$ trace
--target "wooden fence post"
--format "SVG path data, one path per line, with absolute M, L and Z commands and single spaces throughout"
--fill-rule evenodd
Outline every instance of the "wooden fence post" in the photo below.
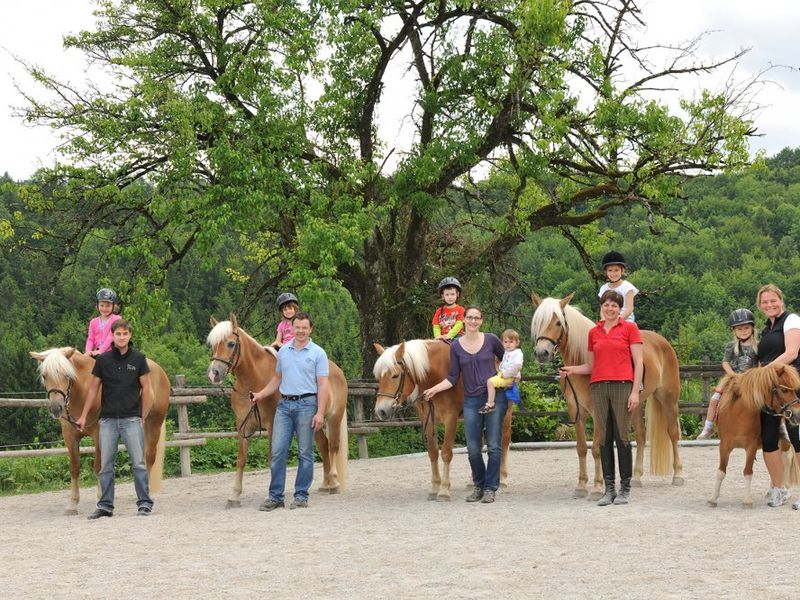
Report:
M 363 396 L 360 394 L 353 396 L 356 420 L 359 424 L 364 422 L 364 413 Z M 357 434 L 357 443 L 359 459 L 368 459 L 368 449 L 366 435 L 362 434 Z
M 177 404 L 178 424 L 178 433 L 190 433 L 190 428 L 188 414 L 188 404 Z M 181 477 L 187 477 L 191 475 L 191 448 L 187 446 L 180 448 L 180 461 Z M 185 375 L 176 375 L 176 387 L 185 387 Z

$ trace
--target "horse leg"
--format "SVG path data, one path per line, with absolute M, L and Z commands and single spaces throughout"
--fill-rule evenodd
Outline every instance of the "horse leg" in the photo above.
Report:
M 753 501 L 751 493 L 751 488 L 753 473 L 753 465 L 757 454 L 758 446 L 757 441 L 753 441 L 746 449 L 746 457 L 744 471 L 745 487 L 745 491 L 742 503 L 745 508 L 753 508 Z
M 576 438 L 576 449 L 578 457 L 579 467 L 579 473 L 578 484 L 573 493 L 573 497 L 578 498 L 586 497 L 588 493 L 587 485 L 588 481 L 587 464 L 586 460 L 588 447 L 586 439 L 586 435 L 585 418 L 580 418 L 575 422 Z
M 231 496 L 227 501 L 226 508 L 237 508 L 241 506 L 241 501 L 240 499 L 243 487 L 243 475 L 246 463 L 249 446 L 249 440 L 241 435 L 239 437 L 239 446 L 237 458 L 235 478 L 233 492 Z
M 504 418 L 502 429 L 502 437 L 501 441 L 502 455 L 500 470 L 500 488 L 508 488 L 508 457 L 512 433 L 512 428 L 511 423 L 513 413 L 510 402 Z M 449 475 L 447 479 L 449 482 Z
M 331 488 L 332 469 L 336 468 L 332 463 L 330 455 L 330 446 L 328 437 L 326 436 L 325 427 L 316 432 L 314 438 L 316 442 L 318 450 L 323 462 L 323 482 L 317 490 L 321 492 L 329 492 Z
M 708 504 L 713 507 L 717 506 L 719 496 L 722 483 L 725 478 L 730 454 L 732 447 L 725 440 L 720 440 L 719 452 L 720 456 L 718 469 L 716 475 L 714 492 L 708 500 Z M 752 461 L 750 464 L 750 476 L 752 476 Z M 750 484 L 746 474 L 745 476 L 747 484 Z M 745 473 L 747 470 L 747 465 L 745 468 Z
M 78 515 L 79 491 L 80 463 L 79 441 L 80 437 L 76 434 L 69 433 L 69 435 L 65 434 L 65 440 L 67 445 L 69 458 L 70 484 L 70 493 L 68 505 L 64 512 L 65 515 Z M 99 460 L 95 459 L 96 464 L 99 464 Z
M 644 471 L 643 466 L 644 456 L 646 444 L 646 427 L 644 417 L 643 402 L 633 411 L 632 420 L 634 428 L 636 443 L 636 449 L 635 462 L 631 484 L 632 487 L 642 487 L 641 479 Z M 620 435 L 624 436 L 628 435 L 628 432 L 620 432 Z
M 662 401 L 660 397 L 654 398 L 662 403 L 666 417 L 668 433 L 672 444 L 673 460 L 673 471 L 672 486 L 683 486 L 685 482 L 683 474 L 683 467 L 679 452 L 680 429 L 678 402 L 677 396 L 673 401 Z
M 445 419 L 445 429 L 444 440 L 441 453 L 443 464 L 443 473 L 438 494 L 436 498 L 437 501 L 451 501 L 450 490 L 450 465 L 452 460 L 454 443 L 457 424 L 457 415 L 448 415 Z
M 442 480 L 439 470 L 438 463 L 439 453 L 437 427 L 435 423 L 430 423 L 429 427 L 425 426 L 428 421 L 428 414 L 429 406 L 424 402 L 419 411 L 420 418 L 424 428 L 423 432 L 431 467 L 431 490 L 428 495 L 428 500 L 436 500 L 438 496 Z
M 599 499 L 604 494 L 605 484 L 602 473 L 602 462 L 600 456 L 600 451 L 604 435 L 604 431 L 601 425 L 593 420 L 593 433 L 592 454 L 594 465 L 594 483 L 588 498 L 593 499 Z

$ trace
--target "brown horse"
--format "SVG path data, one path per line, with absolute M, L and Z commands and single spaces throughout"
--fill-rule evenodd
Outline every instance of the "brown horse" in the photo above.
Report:
M 418 415 L 423 425 L 431 468 L 431 489 L 428 500 L 450 501 L 450 464 L 452 459 L 457 423 L 463 404 L 463 387 L 460 379 L 452 388 L 436 394 L 430 402 L 422 401 L 422 391 L 442 381 L 448 373 L 450 357 L 450 345 L 439 340 L 412 340 L 384 349 L 380 344 L 373 344 L 379 356 L 373 370 L 378 386 L 374 411 L 376 417 L 381 420 L 391 417 L 397 409 L 408 401 L 413 401 Z M 507 468 L 508 451 L 511 439 L 511 425 L 512 411 L 510 407 L 504 419 L 501 445 L 503 450 L 500 478 L 502 488 L 507 486 L 508 473 Z M 444 474 L 440 474 L 438 460 L 440 453 L 436 426 L 439 422 L 445 425 L 444 440 L 441 453 Z
M 726 474 L 730 453 L 735 448 L 744 448 L 746 452 L 744 471 L 745 491 L 742 502 L 745 507 L 753 507 L 751 488 L 754 462 L 757 450 L 761 447 L 761 431 L 760 412 L 764 410 L 785 417 L 793 424 L 800 424 L 800 398 L 796 395 L 800 384 L 800 376 L 794 367 L 772 363 L 763 367 L 750 369 L 741 374 L 727 375 L 720 384 L 724 391 L 718 413 L 719 451 L 720 457 L 714 492 L 708 503 L 712 506 L 717 506 L 721 486 Z M 784 442 L 784 450 L 789 450 L 791 456 L 784 464 L 789 469 L 795 455 L 792 446 Z M 786 474 L 785 480 L 796 484 L 796 467 Z
M 680 435 L 678 406 L 680 390 L 679 364 L 674 350 L 664 337 L 654 332 L 643 330 L 641 334 L 644 347 L 644 390 L 641 395 L 641 403 L 632 416 L 637 445 L 632 484 L 640 487 L 643 470 L 644 449 L 648 430 L 651 444 L 650 470 L 653 475 L 665 476 L 672 472 L 672 485 L 682 485 L 684 481 L 678 446 Z M 533 291 L 531 296 L 535 309 L 530 332 L 535 343 L 534 352 L 538 362 L 544 364 L 552 361 L 557 350 L 566 366 L 586 363 L 588 348 L 588 332 L 595 324 L 569 303 L 574 294 L 561 299 L 548 298 L 542 299 Z M 573 376 L 560 380 L 560 385 L 567 401 L 569 417 L 575 422 L 579 463 L 579 481 L 574 495 L 583 496 L 587 495 L 586 443 L 585 418 L 592 415 L 592 408 L 588 376 Z M 595 464 L 595 474 L 591 497 L 600 497 L 603 483 L 599 455 L 603 424 L 594 422 L 592 452 Z M 645 427 L 642 405 L 646 405 L 648 428 Z
M 42 352 L 30 352 L 30 356 L 39 361 L 39 372 L 48 397 L 48 409 L 54 418 L 60 420 L 63 438 L 69 453 L 71 486 L 70 500 L 65 514 L 76 514 L 79 501 L 79 444 L 82 437 L 91 435 L 95 447 L 94 470 L 96 476 L 100 468 L 99 425 L 99 403 L 89 412 L 84 432 L 80 432 L 74 422 L 82 413 L 86 396 L 92 379 L 91 372 L 95 363 L 94 359 L 71 347 L 50 349 Z M 152 405 L 143 422 L 146 464 L 148 469 L 150 490 L 156 492 L 160 491 L 163 473 L 165 431 L 164 422 L 169 403 L 170 389 L 169 379 L 161 367 L 152 360 L 147 359 L 150 370 L 150 378 Z
M 266 427 L 267 435 L 271 437 L 272 427 L 278 400 L 280 396 L 278 392 L 257 403 L 257 411 L 253 409 L 248 396 L 250 391 L 260 391 L 272 378 L 275 372 L 277 353 L 272 347 L 264 347 L 238 325 L 235 315 L 231 314 L 230 320 L 218 322 L 211 318 L 212 329 L 206 341 L 214 349 L 207 373 L 211 384 L 220 384 L 228 373 L 233 373 L 237 380 L 231 395 L 231 405 L 235 415 L 239 441 L 236 473 L 233 494 L 227 504 L 228 508 L 241 506 L 242 480 L 251 436 L 259 431 L 262 425 Z M 347 478 L 348 438 L 346 411 L 348 392 L 347 382 L 341 369 L 329 360 L 329 380 L 330 396 L 327 406 L 325 427 L 315 434 L 315 440 L 323 462 L 323 482 L 319 489 L 334 494 L 344 488 Z

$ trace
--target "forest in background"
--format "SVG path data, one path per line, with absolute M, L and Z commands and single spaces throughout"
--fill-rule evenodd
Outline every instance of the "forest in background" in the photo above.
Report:
M 639 326 L 659 331 L 671 341 L 684 365 L 710 358 L 717 361 L 729 336 L 725 318 L 733 308 L 745 306 L 755 311 L 754 294 L 763 283 L 774 282 L 784 290 L 789 308 L 798 306 L 800 295 L 800 149 L 786 149 L 775 156 L 759 161 L 741 172 L 696 178 L 685 185 L 685 198 L 672 204 L 672 214 L 649 219 L 644 208 L 613 211 L 601 221 L 578 230 L 583 244 L 596 263 L 590 272 L 571 241 L 558 230 L 542 230 L 530 235 L 503 267 L 515 276 L 504 289 L 492 288 L 488 273 L 461 280 L 465 287 L 462 303 L 484 306 L 488 332 L 512 326 L 521 332 L 525 354 L 530 357 L 530 292 L 559 297 L 575 292 L 574 304 L 591 316 L 595 313 L 595 295 L 599 282 L 599 258 L 610 248 L 624 253 L 630 266 L 630 279 L 642 290 L 635 303 Z M 240 309 L 244 287 L 228 267 L 237 263 L 243 251 L 237 240 L 231 240 L 213 257 L 188 256 L 169 272 L 163 285 L 148 295 L 125 289 L 125 256 L 110 260 L 106 240 L 114 240 L 113 230 L 92 237 L 63 272 L 51 268 L 54 257 L 36 247 L 34 225 L 52 228 L 48 212 L 31 212 L 20 198 L 21 183 L 3 177 L 0 221 L 22 215 L 32 228 L 29 241 L 6 236 L 0 258 L 5 307 L 0 316 L 0 393 L 8 397 L 40 390 L 35 362 L 27 352 L 61 346 L 83 347 L 88 322 L 94 313 L 94 292 L 102 286 L 122 287 L 123 314 L 134 323 L 136 343 L 171 375 L 186 374 L 188 385 L 203 385 L 210 352 L 205 343 L 211 314 L 221 319 Z M 363 367 L 358 344 L 358 312 L 347 291 L 329 279 L 293 290 L 316 319 L 314 337 L 351 378 L 360 376 Z M 42 412 L 5 408 L 0 423 L 0 446 L 57 439 L 58 425 Z M 279 316 L 271 298 L 259 305 L 242 325 L 264 343 L 272 341 Z M 438 306 L 434 280 L 421 298 L 404 338 L 427 337 L 430 331 L 429 318 Z M 232 418 L 224 402 L 199 412 L 199 418 L 219 427 Z M 537 373 L 537 367 L 528 359 L 525 373 Z M 377 340 L 388 345 L 400 340 Z M 210 423 L 193 422 L 199 429 Z

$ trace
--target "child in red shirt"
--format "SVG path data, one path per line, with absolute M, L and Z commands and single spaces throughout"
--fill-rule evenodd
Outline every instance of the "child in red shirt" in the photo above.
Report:
M 445 277 L 440 282 L 437 289 L 443 303 L 441 307 L 436 311 L 432 320 L 434 338 L 446 341 L 450 341 L 459 335 L 463 335 L 464 323 L 464 308 L 457 304 L 462 289 L 459 281 L 454 277 Z

